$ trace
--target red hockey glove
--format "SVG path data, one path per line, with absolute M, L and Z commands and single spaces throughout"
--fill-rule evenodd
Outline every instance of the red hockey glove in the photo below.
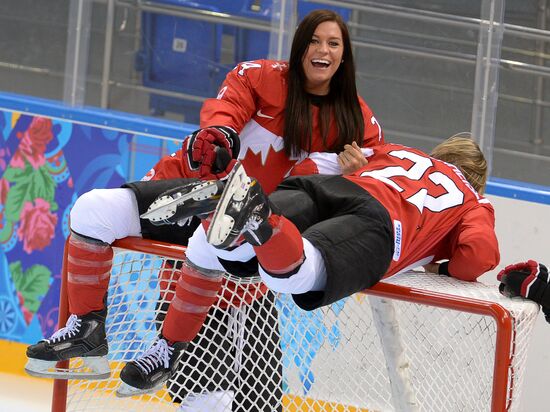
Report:
M 541 305 L 547 321 L 550 322 L 550 287 L 548 270 L 546 266 L 533 260 L 527 261 L 507 266 L 497 275 L 497 279 L 501 282 L 499 289 L 502 294 L 509 297 L 520 296 L 531 300 Z
M 240 143 L 239 137 L 233 129 L 223 126 L 214 126 L 197 130 L 189 137 L 188 150 L 187 154 L 190 167 L 193 170 L 198 170 L 200 178 L 204 180 L 209 180 L 222 179 L 226 177 L 235 165 L 236 159 L 239 153 Z

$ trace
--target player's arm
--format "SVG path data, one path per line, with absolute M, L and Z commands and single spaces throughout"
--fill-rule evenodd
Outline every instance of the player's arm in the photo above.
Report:
M 494 268 L 498 265 L 500 258 L 498 243 L 494 228 L 494 212 L 492 208 L 489 204 L 484 204 L 466 213 L 461 220 L 458 229 L 458 234 L 452 248 L 450 259 L 446 262 L 440 264 L 436 267 L 431 268 L 432 271 L 459 279 L 469 281 L 474 281 L 482 274 Z
M 367 148 L 373 147 L 379 145 L 385 144 L 384 135 L 382 128 L 380 124 L 369 107 L 359 95 L 358 97 L 361 109 L 363 116 L 365 127 L 363 143 L 362 147 Z
M 251 118 L 255 111 L 256 91 L 255 86 L 261 81 L 262 73 L 261 61 L 241 63 L 227 75 L 216 98 L 206 100 L 201 110 L 200 128 L 188 137 L 183 145 L 183 151 L 187 156 L 182 159 L 184 168 L 192 173 L 196 170 L 202 179 L 224 179 L 232 169 L 239 154 L 240 144 L 238 133 Z
M 200 178 L 209 180 L 222 179 L 231 171 L 239 150 L 239 137 L 232 129 L 225 127 L 212 127 L 198 130 L 185 138 L 180 149 L 168 156 L 164 156 L 147 173 L 141 180 L 160 180 L 176 178 Z
M 200 115 L 200 127 L 204 128 L 219 125 L 227 126 L 240 133 L 245 124 L 251 119 L 256 110 L 257 87 L 262 81 L 264 70 L 262 65 L 263 61 L 259 60 L 257 61 L 240 63 L 233 70 L 229 72 L 221 86 L 216 98 L 207 99 L 203 104 Z
M 200 178 L 198 170 L 191 170 L 184 161 L 187 159 L 187 145 L 184 140 L 183 148 L 178 150 L 170 155 L 163 156 L 141 179 L 142 181 L 161 180 L 179 178 Z
M 231 127 L 223 126 L 211 126 L 205 128 L 199 129 L 190 135 L 183 144 L 183 152 L 184 156 L 182 160 L 184 168 L 191 173 L 198 172 L 199 177 L 204 180 L 213 180 L 226 178 L 233 168 L 239 153 L 240 147 L 240 139 L 237 133 Z
M 368 162 L 367 158 L 373 153 L 371 148 L 361 148 L 354 141 L 352 145 L 345 145 L 345 150 L 339 153 L 319 152 L 312 152 L 304 159 L 296 164 L 290 172 L 290 176 L 308 175 L 315 174 L 342 175 L 351 174 L 367 164 Z

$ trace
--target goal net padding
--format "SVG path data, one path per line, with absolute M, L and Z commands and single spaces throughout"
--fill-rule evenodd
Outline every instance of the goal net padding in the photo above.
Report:
M 243 278 L 227 275 L 217 303 L 210 312 L 203 328 L 186 353 L 175 376 L 164 389 L 155 394 L 121 398 L 115 396 L 120 370 L 124 364 L 146 350 L 157 335 L 170 298 L 170 279 L 174 279 L 185 254 L 184 247 L 138 238 L 125 238 L 114 243 L 115 255 L 108 295 L 107 330 L 111 378 L 103 381 L 55 380 L 52 411 L 175 411 L 181 401 L 222 399 L 228 393 L 235 411 L 277 410 L 294 411 L 519 411 L 530 334 L 539 310 L 538 305 L 519 298 L 511 299 L 501 296 L 496 286 L 473 282 L 465 282 L 439 275 L 410 272 L 388 278 L 366 291 L 310 312 L 299 309 L 288 295 L 267 292 L 259 278 Z M 63 325 L 67 318 L 66 273 L 63 269 L 59 322 Z M 73 360 L 70 367 L 80 366 Z

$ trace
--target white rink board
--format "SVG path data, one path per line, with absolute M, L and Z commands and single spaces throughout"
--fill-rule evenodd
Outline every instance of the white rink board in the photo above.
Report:
M 490 195 L 488 197 L 495 209 L 496 217 L 496 230 L 499 242 L 501 254 L 501 262 L 498 268 L 484 275 L 481 279 L 484 283 L 497 283 L 496 274 L 507 265 L 529 259 L 534 259 L 550 266 L 550 205 L 536 203 Z M 548 390 L 548 382 L 550 382 L 550 354 L 548 350 L 548 342 L 550 342 L 550 326 L 541 314 L 538 318 L 533 332 L 522 394 L 522 407 L 525 412 L 545 412 L 549 410 L 548 405 L 544 405 L 544 396 Z

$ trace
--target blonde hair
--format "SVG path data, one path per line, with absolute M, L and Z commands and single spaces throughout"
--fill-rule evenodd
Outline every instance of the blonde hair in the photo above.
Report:
M 480 195 L 484 193 L 488 175 L 487 162 L 481 150 L 476 142 L 472 138 L 470 133 L 463 132 L 455 135 L 449 138 L 435 147 L 431 152 L 430 156 L 454 165 L 459 169 L 467 180 Z

